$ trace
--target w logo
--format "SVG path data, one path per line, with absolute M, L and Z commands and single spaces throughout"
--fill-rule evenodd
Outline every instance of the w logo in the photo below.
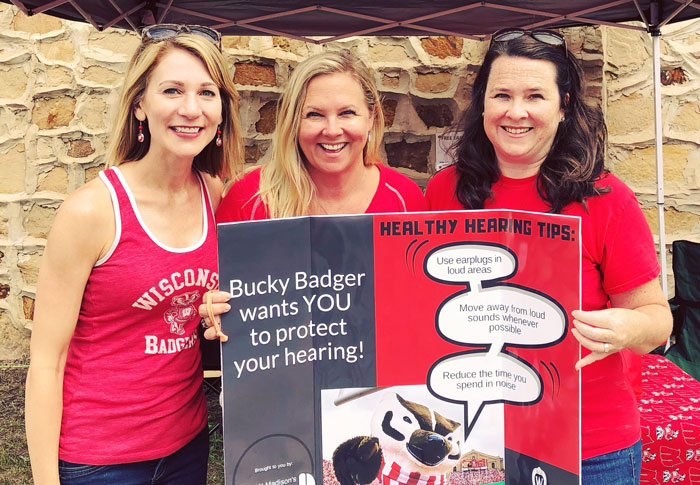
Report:
M 199 298 L 199 290 L 194 291 L 174 296 L 171 301 L 171 308 L 164 312 L 164 320 L 170 327 L 170 332 L 177 335 L 183 335 L 185 332 L 184 325 L 190 320 L 198 316 L 198 312 L 193 303 Z
M 547 480 L 545 472 L 540 468 L 538 467 L 532 470 L 532 485 L 547 485 Z

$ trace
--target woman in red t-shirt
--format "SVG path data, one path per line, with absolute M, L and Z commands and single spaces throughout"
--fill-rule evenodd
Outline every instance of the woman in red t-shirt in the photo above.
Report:
M 318 54 L 299 64 L 294 70 L 278 105 L 278 118 L 271 149 L 272 155 L 270 162 L 252 171 L 230 188 L 216 214 L 217 223 L 321 214 L 347 214 L 418 211 L 426 208 L 422 193 L 415 183 L 403 175 L 381 163 L 379 153 L 384 131 L 384 116 L 373 73 L 363 62 L 348 50 Z
M 632 191 L 604 168 L 606 130 L 601 111 L 585 104 L 582 71 L 575 57 L 567 50 L 564 37 L 556 31 L 507 29 L 495 33 L 474 83 L 472 100 L 458 125 L 463 134 L 455 149 L 456 164 L 436 174 L 427 186 L 426 197 L 430 210 L 502 208 L 579 215 L 582 219 L 582 309 L 573 312 L 573 334 L 585 349 L 576 367 L 582 371 L 582 481 L 583 485 L 639 484 L 641 457 L 639 418 L 633 390 L 625 376 L 622 352 L 646 353 L 662 343 L 671 331 L 671 314 L 657 279 L 659 268 L 650 231 Z

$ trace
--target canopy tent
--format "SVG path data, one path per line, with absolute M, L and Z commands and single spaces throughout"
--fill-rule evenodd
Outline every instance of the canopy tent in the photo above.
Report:
M 657 199 L 659 223 L 659 242 L 663 290 L 667 294 L 664 210 L 659 37 L 661 27 L 668 23 L 700 17 L 700 0 L 494 0 L 490 1 L 462 0 L 355 0 L 351 3 L 344 0 L 258 0 L 254 2 L 241 0 L 54 0 L 0 0 L 14 5 L 27 15 L 45 12 L 63 19 L 88 22 L 98 30 L 114 27 L 137 30 L 144 25 L 163 22 L 208 25 L 227 35 L 279 35 L 319 44 L 359 35 L 453 35 L 482 41 L 491 33 L 505 26 L 527 28 L 560 28 L 584 25 L 604 25 L 649 32 L 653 41 L 653 54 L 657 181 Z M 620 24 L 636 20 L 644 25 Z
M 560 28 L 588 24 L 613 25 L 629 21 L 642 21 L 647 27 L 629 26 L 625 28 L 655 31 L 666 23 L 700 16 L 700 0 L 494 0 L 489 2 L 470 0 L 355 0 L 351 2 L 344 0 L 258 0 L 254 2 L 243 0 L 101 0 L 1 0 L 13 4 L 28 15 L 44 12 L 69 20 L 87 21 L 100 30 L 111 26 L 135 29 L 144 24 L 159 22 L 201 24 L 213 27 L 228 35 L 279 35 L 320 43 L 357 35 L 453 35 L 480 39 L 503 26 Z M 311 39 L 307 36 L 323 36 L 325 39 Z

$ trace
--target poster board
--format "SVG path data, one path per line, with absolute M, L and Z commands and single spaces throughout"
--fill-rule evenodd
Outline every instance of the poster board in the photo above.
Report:
M 450 149 L 462 136 L 462 132 L 455 131 L 449 127 L 444 132 L 434 135 L 433 146 L 435 165 L 435 171 L 437 172 L 453 164 L 454 160 L 450 153 Z
M 502 210 L 342 216 L 319 216 L 219 225 L 219 254 L 221 289 L 232 293 L 231 308 L 221 322 L 230 339 L 222 345 L 224 444 L 226 484 L 267 485 L 335 483 L 337 470 L 362 450 L 350 443 L 357 436 L 373 439 L 383 451 L 380 473 L 418 477 L 428 483 L 473 483 L 477 473 L 504 483 L 578 484 L 580 456 L 580 381 L 574 367 L 580 348 L 570 333 L 570 311 L 580 307 L 580 219 L 576 217 Z M 434 427 L 451 440 L 445 457 L 435 450 L 418 465 L 409 439 Z M 333 455 L 346 462 L 333 465 Z

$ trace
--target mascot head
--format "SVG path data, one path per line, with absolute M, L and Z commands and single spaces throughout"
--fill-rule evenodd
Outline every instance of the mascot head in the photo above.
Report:
M 461 458 L 463 435 L 461 424 L 446 418 L 423 405 L 406 400 L 396 393 L 386 393 L 377 405 L 371 423 L 372 435 L 378 438 L 386 462 L 396 462 L 402 469 L 419 472 L 425 475 L 442 475 L 452 470 Z

